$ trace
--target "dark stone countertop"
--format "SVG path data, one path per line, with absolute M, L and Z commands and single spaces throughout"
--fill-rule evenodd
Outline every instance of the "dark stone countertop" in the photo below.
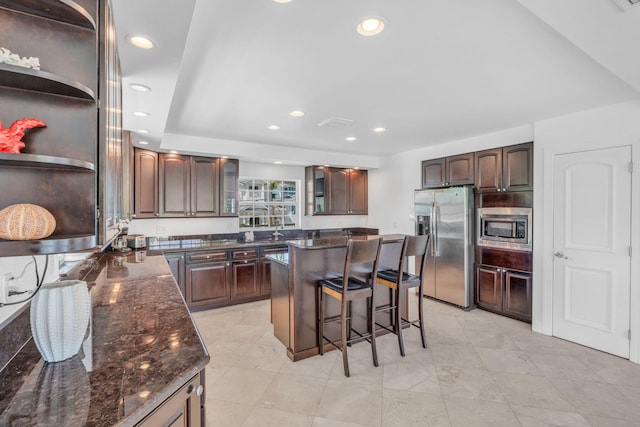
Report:
M 307 239 L 291 240 L 286 243 L 293 247 L 303 249 L 322 249 L 342 247 L 346 247 L 349 239 L 358 240 L 370 240 L 381 237 L 383 238 L 383 243 L 389 243 L 402 241 L 406 235 L 402 234 L 389 234 L 387 235 L 362 235 L 346 237 L 337 236 L 325 238 Z
M 134 251 L 127 254 L 110 253 L 100 254 L 80 266 L 67 278 L 82 278 L 89 283 L 92 302 L 92 316 L 90 332 L 78 355 L 61 362 L 45 363 L 31 339 L 0 373 L 0 425 L 32 426 L 37 425 L 80 426 L 133 425 L 205 367 L 209 360 L 209 356 L 165 260 L 164 256 L 148 256 Z M 28 307 L 25 311 L 28 319 Z

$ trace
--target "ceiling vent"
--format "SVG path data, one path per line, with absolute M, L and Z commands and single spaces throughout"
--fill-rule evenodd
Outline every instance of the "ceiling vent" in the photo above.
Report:
M 339 128 L 344 127 L 352 125 L 354 121 L 350 119 L 337 117 L 332 117 L 318 123 L 318 127 Z
M 640 3 L 640 0 L 612 0 L 613 3 L 617 5 L 620 10 L 625 11 L 631 7 L 632 6 Z

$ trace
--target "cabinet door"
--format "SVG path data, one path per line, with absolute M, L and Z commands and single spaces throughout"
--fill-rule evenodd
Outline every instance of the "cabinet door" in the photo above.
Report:
M 503 148 L 503 174 L 502 191 L 529 191 L 533 189 L 533 156 L 532 143 L 526 143 Z
M 455 156 L 447 157 L 445 163 L 445 170 L 446 174 L 445 185 L 450 186 L 473 184 L 475 179 L 474 172 L 474 153 L 467 153 Z
M 477 304 L 481 307 L 492 311 L 501 312 L 502 310 L 502 284 L 501 269 L 495 267 L 483 265 L 476 265 L 476 296 Z
M 445 186 L 445 182 L 446 175 L 445 171 L 446 167 L 446 159 L 443 158 L 422 161 L 422 188 L 428 188 L 441 187 Z
M 239 164 L 237 159 L 219 159 L 219 163 L 220 181 L 219 185 L 220 191 L 220 216 L 238 216 L 238 190 L 239 168 Z
M 489 192 L 498 191 L 502 186 L 502 148 L 498 148 L 477 152 L 475 154 L 475 188 L 477 192 Z
M 192 427 L 201 426 L 204 420 L 202 418 L 202 400 L 204 389 L 204 382 L 199 373 L 159 406 L 141 422 L 136 426 L 143 427 L 154 427 L 158 426 L 177 427 Z
M 504 281 L 503 312 L 508 315 L 526 321 L 531 321 L 531 273 L 519 272 L 511 270 L 504 270 Z
M 159 155 L 159 171 L 160 175 L 159 184 L 160 195 L 159 200 L 160 208 L 159 212 L 160 216 L 171 217 L 182 217 L 191 215 L 190 198 L 190 157 L 173 154 L 163 154 Z
M 191 157 L 190 170 L 190 216 L 210 217 L 219 216 L 218 175 L 218 168 L 217 159 L 205 157 Z
M 257 260 L 246 260 L 232 263 L 233 275 L 231 287 L 231 298 L 233 302 L 254 298 L 260 296 L 259 275 L 259 268 Z
M 185 285 L 187 305 L 191 308 L 212 308 L 229 304 L 231 300 L 230 285 L 230 268 L 228 262 L 215 262 L 213 263 L 189 264 L 186 268 L 186 280 Z
M 321 215 L 327 213 L 327 200 L 325 191 L 328 187 L 326 178 L 325 167 L 319 166 L 310 166 L 305 168 L 305 195 L 306 193 L 305 212 L 306 215 Z
M 349 172 L 349 208 L 348 213 L 353 214 L 364 215 L 368 214 L 368 172 L 365 170 L 350 169 Z
M 326 171 L 329 187 L 327 195 L 328 199 L 328 213 L 335 214 L 347 214 L 349 209 L 349 170 L 340 168 L 327 168 Z
M 135 149 L 134 154 L 134 210 L 135 218 L 150 218 L 158 216 L 158 153 L 146 150 Z
M 186 298 L 185 289 L 185 258 L 184 253 L 166 253 L 165 257 L 168 263 L 173 276 L 176 281 L 183 296 Z

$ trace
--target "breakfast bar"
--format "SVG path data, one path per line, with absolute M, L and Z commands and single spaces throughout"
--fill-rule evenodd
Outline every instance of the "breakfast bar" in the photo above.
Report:
M 288 242 L 288 253 L 268 255 L 271 262 L 271 312 L 275 335 L 286 347 L 288 356 L 293 362 L 319 354 L 317 334 L 317 281 L 342 274 L 348 237 L 333 237 L 329 238 L 293 240 Z M 351 239 L 367 240 L 382 237 L 383 242 L 378 269 L 396 268 L 404 235 L 400 234 L 379 236 L 375 235 L 359 236 L 352 236 Z M 367 327 L 365 304 L 354 303 L 352 325 L 356 330 L 365 331 Z M 384 287 L 377 285 L 374 301 L 377 306 L 383 305 L 389 302 L 390 294 Z M 327 316 L 332 316 L 340 313 L 340 307 L 337 301 L 329 301 L 326 306 Z M 390 316 L 386 313 L 376 317 L 376 321 L 383 325 L 390 325 L 391 321 Z M 406 317 L 407 299 L 406 294 L 401 298 L 401 311 Z M 339 336 L 338 327 L 334 329 L 328 328 L 327 334 Z M 325 351 L 332 349 L 327 343 Z M 387 333 L 384 329 L 380 333 Z

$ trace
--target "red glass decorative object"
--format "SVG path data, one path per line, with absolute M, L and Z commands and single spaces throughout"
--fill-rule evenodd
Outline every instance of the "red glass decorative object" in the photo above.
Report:
M 24 130 L 36 127 L 43 127 L 47 125 L 43 122 L 34 118 L 24 118 L 15 121 L 7 130 L 2 126 L 2 122 L 0 120 L 0 152 L 19 153 L 21 149 L 25 147 L 25 143 L 20 140 L 24 135 Z

